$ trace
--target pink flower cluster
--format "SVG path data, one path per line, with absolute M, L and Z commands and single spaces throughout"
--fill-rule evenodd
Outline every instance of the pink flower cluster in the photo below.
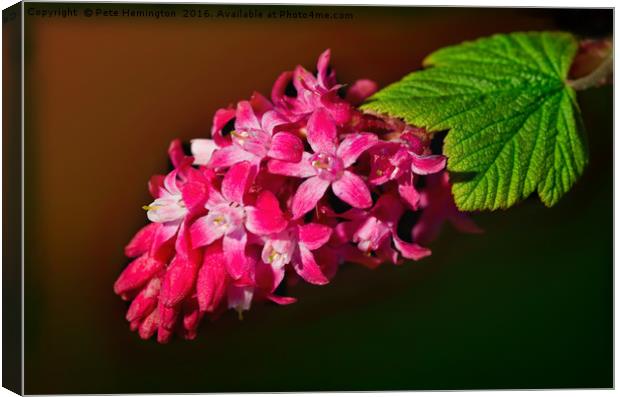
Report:
M 191 142 L 191 156 L 185 154 L 178 139 L 171 143 L 169 153 L 174 169 L 165 176 L 158 175 L 151 178 L 148 186 L 155 201 L 144 208 L 151 223 L 140 230 L 125 248 L 126 255 L 133 259 L 114 284 L 114 291 L 124 299 L 132 301 L 125 317 L 144 340 L 156 335 L 159 342 L 166 343 L 175 332 L 190 340 L 196 336 L 198 327 L 204 315 L 217 316 L 230 307 L 242 314 L 253 302 L 267 300 L 280 304 L 292 304 L 296 298 L 277 295 L 276 291 L 286 276 L 288 280 L 300 278 L 311 284 L 327 284 L 342 263 L 349 262 L 375 267 L 386 262 L 398 264 L 405 259 L 418 260 L 431 254 L 423 245 L 435 237 L 442 223 L 448 220 L 461 230 L 475 232 L 477 228 L 453 203 L 443 155 L 430 153 L 430 133 L 394 119 L 363 113 L 355 107 L 376 90 L 376 83 L 361 79 L 348 88 L 336 83 L 334 70 L 329 67 L 329 50 L 319 57 L 316 76 L 299 65 L 294 71 L 284 73 L 275 81 L 270 100 L 255 92 L 249 100 L 215 112 L 211 139 L 196 139 Z M 402 233 L 401 219 L 406 211 L 418 213 L 417 221 Z

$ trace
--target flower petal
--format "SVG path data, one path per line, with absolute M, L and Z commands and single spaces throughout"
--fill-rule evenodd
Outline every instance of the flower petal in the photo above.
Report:
M 165 306 L 170 307 L 174 306 L 179 303 L 188 296 L 194 286 L 198 268 L 196 261 L 187 258 L 182 255 L 176 255 L 172 262 L 168 267 L 162 283 L 159 299 Z
M 384 223 L 393 225 L 398 223 L 405 209 L 399 198 L 395 194 L 387 193 L 383 193 L 379 198 L 372 211 L 373 214 Z
M 282 267 L 275 267 L 262 261 L 258 261 L 256 264 L 256 275 L 255 273 L 256 284 L 260 289 L 265 291 L 268 293 L 272 293 L 278 286 L 282 281 L 284 277 L 285 273 L 285 269 Z
M 140 325 L 138 329 L 138 333 L 141 339 L 146 340 L 153 336 L 159 325 L 159 314 L 158 310 L 153 310 L 144 320 Z
M 222 250 L 221 244 L 213 244 L 206 248 L 204 255 L 202 266 L 198 274 L 196 285 L 196 292 L 200 310 L 208 312 L 213 312 L 219 305 L 226 291 L 228 281 L 225 263 L 225 256 Z
M 332 183 L 332 188 L 335 195 L 343 201 L 356 208 L 367 208 L 372 206 L 372 200 L 370 192 L 364 181 L 358 176 L 349 171 L 345 171 L 340 179 L 337 180 Z
M 323 88 L 328 89 L 335 84 L 336 80 L 335 71 L 329 68 L 331 52 L 329 48 L 320 55 L 317 64 L 317 79 L 319 83 Z
M 256 285 L 260 288 L 259 291 L 264 297 L 280 305 L 287 305 L 296 302 L 296 298 L 273 295 L 273 291 L 280 285 L 284 277 L 285 271 L 284 267 L 275 267 L 259 260 L 256 264 Z
M 191 298 L 183 302 L 183 316 L 182 320 L 184 332 L 183 335 L 185 339 L 189 340 L 193 340 L 197 335 L 196 331 L 202 317 L 204 313 L 199 310 L 199 306 L 196 297 Z
M 149 254 L 153 257 L 163 260 L 167 257 L 170 252 L 170 244 L 173 240 L 173 238 L 177 233 L 181 224 L 182 220 L 178 220 L 173 222 L 167 222 L 160 225 L 155 234 L 153 240 Z
M 271 146 L 267 155 L 272 158 L 284 161 L 297 163 L 302 160 L 303 149 L 303 144 L 300 138 L 293 134 L 286 132 L 279 132 L 274 135 L 271 140 Z
M 335 87 L 325 94 L 320 97 L 320 102 L 327 111 L 331 116 L 334 121 L 337 125 L 343 125 L 350 121 L 352 114 L 352 109 L 350 104 L 346 102 L 339 96 L 338 91 L 336 87 Z
M 273 133 L 275 128 L 281 125 L 288 124 L 290 121 L 275 111 L 270 110 L 263 115 L 261 119 L 261 124 L 262 130 L 271 136 Z
M 172 337 L 173 333 L 173 331 L 160 325 L 157 330 L 157 342 L 161 344 L 165 344 L 169 342 Z
M 123 295 L 133 290 L 142 286 L 155 275 L 165 267 L 164 263 L 154 259 L 146 253 L 131 262 L 123 271 L 114 284 L 114 292 L 119 295 Z
M 362 153 L 378 143 L 378 138 L 375 134 L 367 133 L 361 133 L 357 134 L 348 134 L 337 149 L 337 155 L 343 160 L 345 168 L 353 164 Z
M 394 264 L 399 264 L 399 252 L 392 248 L 392 242 L 390 239 L 386 239 L 376 251 L 377 257 L 383 262 L 388 262 Z
M 229 201 L 225 198 L 223 196 L 213 185 L 209 185 L 208 190 L 208 197 L 207 201 L 205 205 L 207 209 L 212 209 L 219 206 L 224 204 L 228 205 Z
M 179 170 L 177 169 L 176 169 L 167 174 L 163 181 L 164 189 L 168 191 L 169 193 L 173 195 L 180 194 L 180 190 L 178 187 L 177 182 L 177 178 Z
M 288 305 L 297 302 L 297 299 L 293 297 L 280 296 L 272 294 L 267 294 L 267 299 L 279 305 Z
M 303 225 L 298 226 L 299 237 L 299 242 L 309 249 L 314 250 L 319 248 L 325 244 L 329 239 L 331 237 L 332 229 L 328 226 L 316 223 L 310 223 Z
M 255 161 L 255 156 L 251 153 L 246 151 L 236 145 L 231 145 L 216 150 L 212 153 L 210 162 L 208 164 L 208 168 L 226 168 L 243 161 Z
M 315 176 L 313 176 L 302 183 L 298 188 L 293 198 L 292 205 L 292 209 L 293 219 L 297 219 L 303 216 L 315 207 L 317 203 L 322 197 L 329 186 L 330 182 Z
M 298 65 L 294 71 L 293 85 L 297 91 L 297 100 L 301 97 L 312 96 L 317 83 L 316 77 L 302 66 Z
M 246 206 L 246 228 L 251 232 L 258 235 L 266 235 L 278 233 L 285 229 L 288 222 L 284 217 L 284 215 L 280 208 L 278 198 L 270 191 L 266 190 L 261 192 L 257 198 L 255 206 Z
M 230 107 L 228 108 L 222 108 L 217 110 L 214 115 L 212 128 L 211 132 L 211 136 L 215 142 L 218 146 L 222 147 L 230 145 L 230 140 L 226 139 L 223 135 L 223 129 L 229 122 L 235 118 L 236 110 Z
M 363 252 L 366 253 L 377 250 L 378 248 L 390 235 L 391 230 L 384 222 L 380 222 L 375 216 L 369 216 L 366 220 L 361 222 L 359 227 L 355 232 L 353 236 L 353 242 L 358 242 L 358 249 Z
M 399 184 L 398 189 L 399 193 L 404 202 L 408 204 L 412 210 L 417 210 L 419 206 L 420 199 L 420 195 L 413 185 L 409 184 Z
M 341 249 L 336 249 L 332 248 L 328 245 L 322 247 L 318 250 L 313 253 L 315 260 L 321 269 L 322 272 L 330 281 L 336 274 L 339 266 L 343 257 L 341 253 Z
M 219 229 L 214 228 L 209 224 L 207 216 L 199 217 L 190 227 L 190 232 L 192 248 L 196 248 L 208 245 L 212 243 L 223 236 L 223 232 Z
M 301 160 L 298 162 L 293 162 L 277 160 L 270 160 L 268 163 L 268 171 L 273 174 L 305 178 L 316 175 L 316 169 L 311 165 L 310 160 L 311 155 L 303 151 Z
M 378 90 L 378 84 L 371 80 L 365 79 L 361 79 L 354 82 L 350 87 L 347 92 L 346 97 L 346 101 L 356 106 L 361 104 L 365 99 L 369 97 L 373 94 Z
M 308 141 L 315 153 L 322 153 L 335 154 L 337 146 L 337 131 L 335 122 L 326 110 L 322 108 L 318 108 L 310 117 L 307 124 L 307 137 Z
M 170 330 L 174 329 L 178 315 L 180 310 L 180 306 L 173 306 L 169 307 L 164 305 L 161 299 L 160 299 L 157 311 L 159 314 L 159 322 L 160 332 L 162 328 Z
M 444 169 L 446 164 L 446 157 L 442 155 L 418 155 L 414 153 L 411 153 L 411 169 L 414 174 L 421 175 L 426 175 L 436 173 Z
M 221 189 L 222 195 L 231 202 L 242 204 L 244 194 L 252 183 L 256 174 L 256 167 L 252 164 L 246 161 L 239 163 L 232 166 L 226 173 L 223 179 Z
M 260 130 L 261 128 L 260 123 L 254 112 L 251 105 L 249 101 L 241 101 L 237 104 L 236 113 L 235 126 L 235 130 L 239 131 L 243 131 Z
M 207 181 L 203 178 L 197 176 L 202 175 L 197 170 L 190 168 L 192 172 L 188 175 L 196 175 L 196 178 L 190 177 L 186 183 L 181 188 L 181 194 L 185 205 L 190 212 L 199 211 L 203 209 L 207 200 L 210 187 Z
M 182 147 L 181 141 L 178 139 L 174 139 L 170 144 L 168 150 L 169 157 L 172 163 L 175 168 L 179 166 L 182 162 L 185 157 L 185 154 Z
M 248 264 L 245 253 L 245 248 L 247 241 L 247 234 L 243 228 L 239 228 L 227 234 L 223 238 L 223 249 L 226 261 L 226 268 L 228 272 L 233 279 L 238 279 L 242 277 L 247 270 Z
M 273 105 L 269 101 L 267 98 L 260 93 L 256 91 L 254 91 L 250 99 L 250 103 L 255 114 L 259 117 L 263 116 L 265 113 L 273 109 Z
M 286 71 L 279 75 L 274 84 L 272 89 L 271 96 L 272 102 L 278 104 L 282 100 L 285 95 L 286 88 L 293 76 L 293 71 Z
M 154 310 L 157 306 L 161 282 L 160 278 L 152 278 L 145 288 L 134 298 L 127 312 L 126 317 L 127 321 L 131 322 L 135 320 L 143 318 Z
M 426 248 L 414 243 L 409 243 L 402 240 L 397 236 L 396 230 L 392 231 L 394 245 L 397 249 L 402 255 L 404 257 L 409 259 L 418 260 L 430 255 L 431 255 L 430 249 Z
M 298 275 L 308 282 L 312 284 L 320 285 L 327 284 L 329 281 L 322 272 L 320 268 L 317 264 L 311 251 L 303 245 L 299 246 L 298 258 L 295 258 L 292 263 Z
M 212 154 L 218 147 L 213 139 L 191 139 L 191 151 L 194 158 L 193 165 L 204 165 L 208 164 L 211 158 Z
M 250 309 L 254 291 L 254 287 L 250 286 L 245 286 L 229 285 L 227 293 L 228 307 L 236 310 L 239 312 L 244 311 Z
M 159 224 L 155 223 L 149 223 L 149 224 L 140 229 L 134 236 L 125 248 L 125 255 L 130 258 L 137 257 L 149 251 L 150 248 L 157 230 L 159 228 Z
M 159 198 L 162 193 L 163 185 L 165 177 L 164 175 L 155 175 L 150 178 L 150 179 L 148 183 L 148 187 L 149 191 L 153 198 Z

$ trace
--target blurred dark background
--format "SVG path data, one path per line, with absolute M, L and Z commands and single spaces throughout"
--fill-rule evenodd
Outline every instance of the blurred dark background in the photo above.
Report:
M 184 8 L 217 10 L 217 6 L 142 6 L 138 9 L 175 9 L 178 17 L 170 19 L 85 17 L 43 18 L 26 15 L 25 78 L 26 89 L 25 138 L 26 152 L 25 393 L 95 393 L 518 388 L 612 388 L 612 285 L 613 182 L 612 87 L 603 87 L 578 94 L 590 144 L 590 163 L 577 185 L 553 208 L 547 209 L 534 197 L 507 211 L 473 216 L 486 231 L 484 235 L 461 235 L 446 227 L 428 259 L 398 267 L 388 266 L 372 271 L 351 265 L 344 266 L 331 284 L 320 288 L 301 284 L 289 290 L 300 302 L 288 307 L 256 305 L 240 323 L 232 310 L 215 323 L 204 322 L 196 341 L 173 340 L 168 346 L 140 340 L 124 320 L 126 304 L 112 293 L 112 284 L 126 263 L 122 248 L 147 219 L 140 206 L 151 201 L 145 185 L 151 174 L 167 172 L 166 148 L 172 138 L 206 137 L 215 109 L 249 96 L 255 89 L 267 94 L 277 74 L 300 63 L 312 69 L 320 52 L 330 47 L 340 82 L 370 77 L 383 86 L 420 67 L 423 56 L 440 47 L 494 33 L 524 30 L 563 29 L 587 36 L 611 35 L 613 10 L 338 7 L 298 7 L 294 9 L 352 12 L 353 19 L 340 21 L 243 19 L 209 20 L 180 18 Z M 26 3 L 25 8 L 79 8 L 126 8 L 132 5 Z M 246 6 L 237 8 L 267 11 L 283 7 Z

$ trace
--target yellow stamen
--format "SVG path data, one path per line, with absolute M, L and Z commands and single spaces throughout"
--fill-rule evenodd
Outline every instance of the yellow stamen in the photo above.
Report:
M 162 206 L 156 205 L 145 205 L 141 207 L 143 208 L 142 209 L 146 211 L 155 210 L 156 210 Z
M 269 262 L 269 263 L 273 263 L 278 257 L 279 259 L 280 253 L 274 250 L 274 251 L 271 252 L 268 258 Z
M 247 132 L 238 132 L 234 130 L 229 134 L 234 137 L 238 139 L 243 140 L 247 138 L 249 136 Z
M 238 307 L 237 306 L 236 310 L 238 314 L 238 318 L 241 322 L 243 319 L 243 309 L 242 309 Z
M 319 160 L 316 160 L 312 162 L 313 167 L 321 169 L 326 169 L 328 168 L 328 164 Z

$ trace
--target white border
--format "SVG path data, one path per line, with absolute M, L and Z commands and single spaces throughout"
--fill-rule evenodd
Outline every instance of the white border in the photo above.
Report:
M 606 0 L 590 0 L 586 2 L 577 0 L 533 0 L 509 1 L 477 0 L 422 1 L 392 0 L 384 3 L 354 0 L 327 1 L 297 0 L 279 1 L 251 0 L 238 1 L 224 0 L 217 1 L 139 0 L 132 1 L 94 1 L 104 3 L 153 3 L 238 4 L 294 4 L 329 5 L 421 6 L 517 7 L 594 8 L 615 8 L 615 2 Z M 502 391 L 459 391 L 458 394 L 471 396 L 481 394 L 492 397 L 500 395 L 521 396 L 539 395 L 543 393 L 548 395 L 586 396 L 616 393 L 616 390 L 568 390 Z M 355 395 L 390 396 L 403 396 L 407 395 L 426 396 L 448 395 L 455 392 L 449 391 L 434 391 L 432 392 L 406 392 L 326 393 L 320 393 L 321 396 L 333 396 L 346 397 Z M 620 174 L 620 164 L 616 162 L 614 157 L 614 227 L 616 222 L 616 214 L 615 210 L 620 196 L 620 190 L 617 179 Z M 22 260 L 24 256 L 24 206 L 24 186 L 22 178 L 21 192 L 22 208 L 21 218 L 22 224 L 21 248 Z M 24 169 L 24 138 L 23 134 L 24 120 L 24 96 L 22 95 L 22 145 L 21 149 L 22 161 L 21 168 L 23 177 Z M 24 356 L 23 332 L 24 326 L 24 303 L 23 299 L 24 283 L 23 262 L 21 272 L 22 278 L 22 360 Z M 619 114 L 618 93 L 614 89 L 614 115 Z M 17 2 L 12 0 L 0 0 L 0 4 L 3 10 Z M 615 135 L 618 131 L 614 120 L 614 153 L 618 152 L 619 141 L 615 139 Z M 293 396 L 313 395 L 318 393 L 277 393 L 278 395 Z M 14 396 L 15 394 L 5 389 L 0 388 L 0 397 Z M 617 253 L 615 247 L 619 240 L 614 228 L 614 264 Z M 22 93 L 24 89 L 23 60 L 23 40 L 22 43 Z M 617 296 L 614 288 L 614 325 L 615 327 L 615 309 L 617 305 Z M 216 396 L 229 396 L 242 395 L 235 393 L 225 394 L 206 394 Z M 258 397 L 274 395 L 265 393 L 254 393 L 250 395 Z M 618 375 L 618 369 L 614 364 L 614 383 Z M 614 270 L 614 286 L 618 281 L 618 275 Z M 141 394 L 141 396 L 160 396 L 163 394 Z M 614 52 L 618 54 L 618 44 L 614 43 Z M 24 378 L 24 368 L 22 363 L 22 391 Z M 2 202 L 2 187 L 0 183 L 0 205 Z M 23 11 L 22 13 L 22 38 L 24 30 Z M 188 394 L 167 394 L 171 396 L 185 396 Z M 618 351 L 614 342 L 614 358 Z M 28 2 L 47 2 L 44 0 L 32 0 Z M 82 3 L 78 1 L 62 1 L 68 3 Z M 0 173 L 1 169 L 2 152 L 0 150 Z M 617 64 L 614 64 L 614 74 L 617 73 Z M 614 341 L 618 330 L 614 327 Z M 0 210 L 0 224 L 3 218 Z M 0 380 L 2 364 L 0 360 Z M 0 328 L 3 322 L 0 316 Z M 3 235 L 0 229 L 0 237 Z M 2 333 L 0 329 L 0 341 Z M 0 98 L 0 108 L 2 103 Z

